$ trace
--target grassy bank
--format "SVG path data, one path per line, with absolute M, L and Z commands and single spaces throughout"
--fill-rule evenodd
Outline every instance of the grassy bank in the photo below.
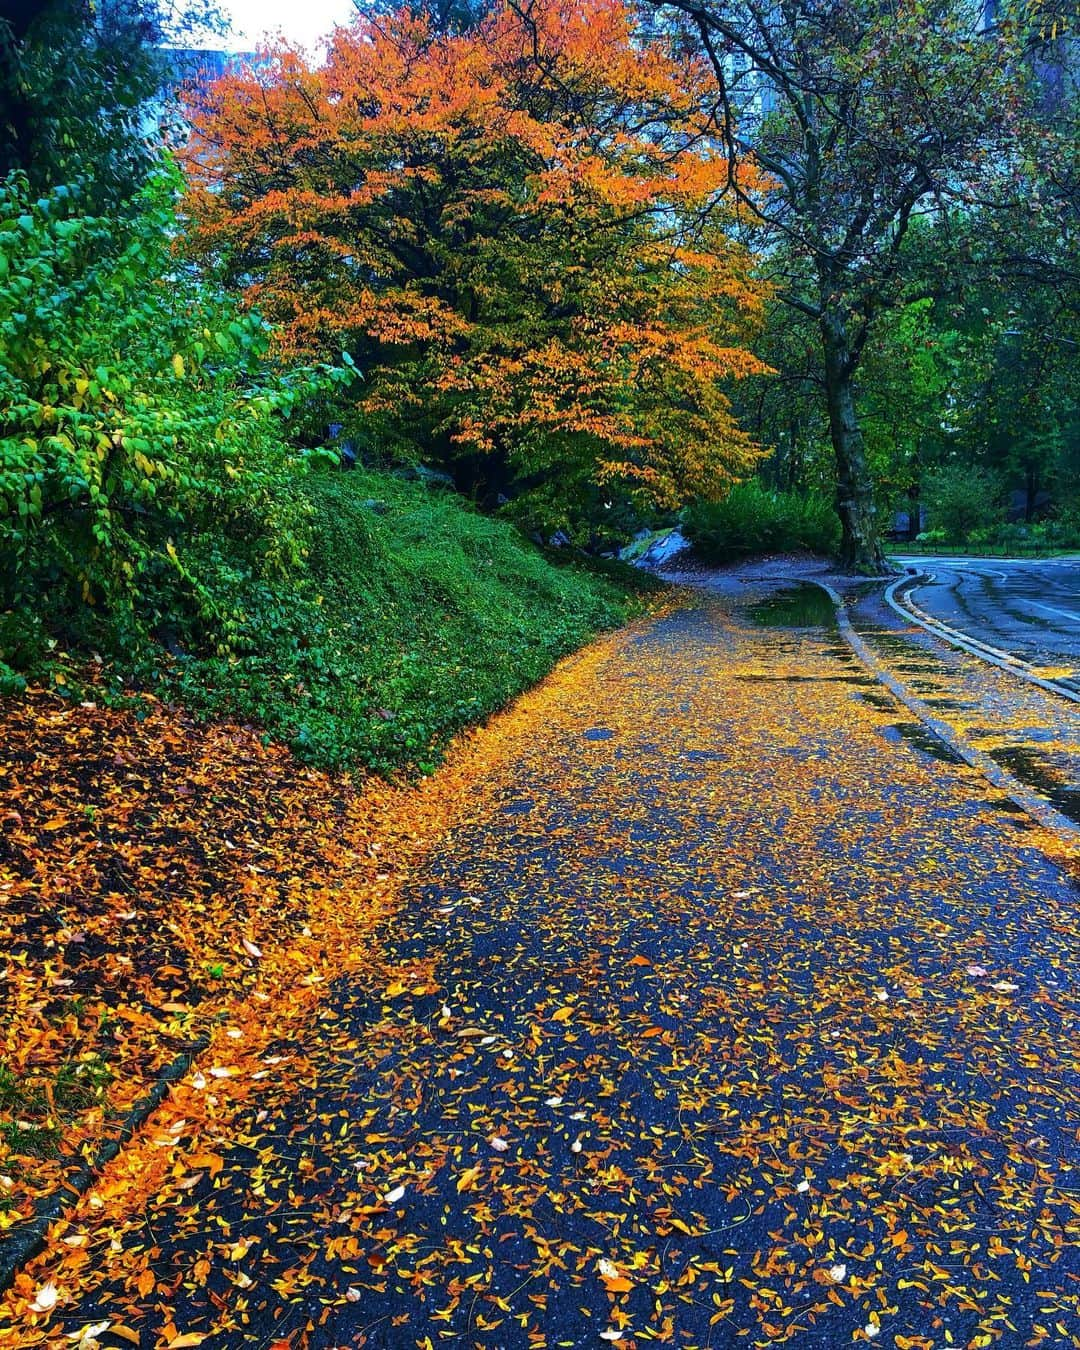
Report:
M 107 661 L 103 685 L 117 694 L 133 683 L 209 718 L 226 718 L 256 726 L 318 768 L 388 771 L 411 765 L 429 769 L 450 736 L 504 705 L 597 631 L 625 620 L 653 582 L 628 567 L 592 567 L 579 560 L 546 555 L 507 524 L 481 515 L 457 496 L 398 476 L 358 470 L 311 474 L 298 484 L 307 521 L 302 562 L 280 578 L 261 576 L 216 537 L 207 539 L 200 575 L 213 598 L 217 627 L 186 628 L 181 619 L 158 627 L 158 641 Z M 34 674 L 65 689 L 80 689 L 80 667 L 94 636 L 76 635 L 65 658 L 54 653 Z

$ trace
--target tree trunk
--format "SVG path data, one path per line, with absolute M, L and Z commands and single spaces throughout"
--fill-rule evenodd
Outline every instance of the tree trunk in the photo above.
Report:
M 922 513 L 921 498 L 921 484 L 917 481 L 908 488 L 908 527 L 907 536 L 909 542 L 914 542 L 921 531 L 921 517 Z
M 912 463 L 912 480 L 907 490 L 908 506 L 908 540 L 914 543 L 922 529 L 922 507 L 921 500 L 922 478 L 922 441 L 919 437 L 915 443 L 915 448 Z
M 854 361 L 849 343 L 846 316 L 827 309 L 820 322 L 824 361 L 825 385 L 831 436 L 835 456 L 837 489 L 836 506 L 842 527 L 841 564 L 849 571 L 872 575 L 882 574 L 890 571 L 878 537 L 873 490 L 862 433 L 856 413 L 853 388 Z

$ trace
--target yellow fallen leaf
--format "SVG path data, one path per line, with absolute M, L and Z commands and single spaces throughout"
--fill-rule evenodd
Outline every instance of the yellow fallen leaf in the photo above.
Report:
M 551 1020 L 557 1022 L 564 1022 L 570 1019 L 574 1013 L 574 1008 L 568 1005 L 560 1008 L 552 1014 Z
M 481 1173 L 481 1166 L 477 1164 L 461 1173 L 458 1179 L 456 1190 L 461 1193 L 474 1189 L 476 1184 L 480 1177 Z
M 139 1333 L 126 1326 L 112 1322 L 109 1329 L 111 1335 L 139 1347 L 142 1343 L 142 1339 Z

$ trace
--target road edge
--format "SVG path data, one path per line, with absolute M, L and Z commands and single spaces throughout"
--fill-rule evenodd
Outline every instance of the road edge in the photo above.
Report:
M 912 694 L 885 668 L 855 629 L 847 614 L 843 597 L 828 583 L 814 580 L 813 584 L 824 590 L 834 605 L 840 632 L 867 670 L 941 742 L 971 768 L 979 773 L 1042 826 L 1057 834 L 1070 844 L 1075 843 L 1080 827 L 1038 794 L 1028 788 L 984 752 L 962 740 L 947 723 L 935 716 L 928 706 Z
M 910 596 L 906 597 L 907 605 L 897 598 L 897 591 L 906 586 L 916 586 L 923 580 L 932 579 L 933 574 L 921 571 L 897 579 L 885 589 L 884 599 L 897 615 L 909 622 L 914 622 L 933 635 L 966 652 L 1068 701 L 1080 703 L 1080 694 L 1038 675 L 1028 663 L 925 614 Z

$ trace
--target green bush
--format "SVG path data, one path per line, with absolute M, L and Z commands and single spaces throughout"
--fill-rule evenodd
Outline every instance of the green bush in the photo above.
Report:
M 944 467 L 928 478 L 924 488 L 924 500 L 927 505 L 932 534 L 939 534 L 944 542 L 957 545 L 967 542 L 973 535 L 1002 527 L 1002 485 L 996 477 L 980 467 L 955 464 Z
M 824 554 L 836 553 L 840 539 L 839 523 L 833 508 L 823 497 L 771 491 L 754 479 L 736 485 L 721 502 L 696 504 L 685 513 L 684 530 L 696 554 L 708 561 L 722 562 L 759 554 L 803 550 Z
M 258 316 L 243 311 L 173 261 L 175 176 L 165 167 L 123 220 L 85 214 L 78 188 L 61 186 L 33 201 L 25 177 L 14 173 L 0 185 L 0 611 L 0 660 L 24 665 L 49 631 L 134 650 L 164 619 L 202 626 L 228 647 L 230 619 L 200 571 L 195 541 L 208 530 L 244 547 L 253 568 L 268 575 L 296 565 L 305 505 L 294 489 L 301 458 L 289 448 L 282 426 L 293 410 L 334 379 L 352 378 L 349 372 L 279 371 L 267 360 L 268 332 Z

